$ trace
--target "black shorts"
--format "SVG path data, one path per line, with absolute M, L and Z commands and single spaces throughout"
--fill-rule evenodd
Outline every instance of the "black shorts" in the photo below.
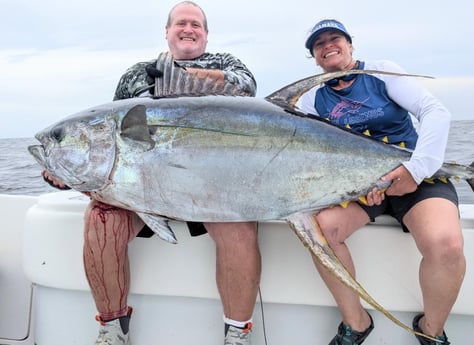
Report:
M 207 231 L 204 226 L 202 222 L 186 222 L 191 236 L 198 236 L 207 233 Z M 137 235 L 137 237 L 148 238 L 149 238 L 155 234 L 145 223 L 145 226 L 140 231 Z
M 457 193 L 453 184 L 449 181 L 445 183 L 436 179 L 433 183 L 422 182 L 418 187 L 416 191 L 402 196 L 386 196 L 381 205 L 368 206 L 359 202 L 360 205 L 368 215 L 372 222 L 373 222 L 376 217 L 383 214 L 387 214 L 395 218 L 402 226 L 404 232 L 409 232 L 402 220 L 405 215 L 414 205 L 423 200 L 434 197 L 447 199 L 453 202 L 457 207 L 459 202 Z

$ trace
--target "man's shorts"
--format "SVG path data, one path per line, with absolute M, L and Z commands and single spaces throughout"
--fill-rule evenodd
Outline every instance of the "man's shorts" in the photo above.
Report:
M 384 200 L 380 205 L 368 206 L 359 202 L 360 207 L 367 213 L 372 222 L 373 222 L 376 217 L 383 214 L 387 214 L 395 218 L 402 226 L 404 232 L 409 232 L 402 220 L 405 215 L 414 205 L 423 200 L 434 197 L 446 199 L 452 201 L 457 207 L 459 202 L 457 193 L 453 184 L 449 181 L 446 183 L 435 179 L 434 183 L 421 182 L 416 191 L 402 196 L 386 196 Z
M 198 236 L 207 233 L 207 231 L 204 226 L 202 222 L 186 222 L 191 236 Z M 145 223 L 145 226 L 140 231 L 137 235 L 137 237 L 148 238 L 154 235 L 155 234 Z

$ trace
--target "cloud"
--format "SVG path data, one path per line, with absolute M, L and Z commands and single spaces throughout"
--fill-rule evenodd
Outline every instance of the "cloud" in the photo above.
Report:
M 258 82 L 258 95 L 263 97 L 287 84 L 311 74 L 320 72 L 313 60 L 307 58 L 308 53 L 304 48 L 304 41 L 309 30 L 317 20 L 324 18 L 338 18 L 344 22 L 354 37 L 355 56 L 361 60 L 384 59 L 394 60 L 410 73 L 434 75 L 437 79 L 427 86 L 451 109 L 455 119 L 469 117 L 468 91 L 472 89 L 474 73 L 471 68 L 474 46 L 471 24 L 472 3 L 468 2 L 461 8 L 449 3 L 429 4 L 404 0 L 389 3 L 360 0 L 355 7 L 353 1 L 328 2 L 322 5 L 310 0 L 275 2 L 271 0 L 242 0 L 237 3 L 217 2 L 213 0 L 197 1 L 206 12 L 210 24 L 209 51 L 227 51 L 239 57 L 254 73 Z M 138 61 L 149 60 L 166 48 L 164 27 L 169 10 L 177 1 L 142 0 L 138 5 L 134 2 L 114 0 L 76 0 L 61 2 L 46 0 L 39 2 L 24 0 L 9 1 L 0 0 L 3 16 L 0 28 L 6 34 L 0 36 L 0 113 L 2 121 L 0 137 L 32 136 L 36 131 L 67 115 L 111 100 L 117 81 L 126 68 Z
M 0 88 L 2 92 L 0 96 L 0 112 L 2 120 L 1 137 L 30 137 L 38 130 L 65 116 L 95 105 L 111 101 L 119 76 L 132 64 L 142 56 L 152 56 L 148 50 L 124 51 L 92 51 L 80 47 L 45 50 L 6 50 L 0 51 Z

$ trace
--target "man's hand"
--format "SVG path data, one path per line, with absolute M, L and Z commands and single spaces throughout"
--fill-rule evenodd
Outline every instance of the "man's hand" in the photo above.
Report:
M 147 74 L 146 79 L 146 81 L 150 87 L 149 91 L 151 95 L 154 95 L 155 87 L 155 80 L 156 78 L 160 78 L 163 76 L 163 72 L 157 69 L 156 70 L 155 64 L 149 64 L 145 66 L 145 70 Z
M 42 176 L 45 182 L 46 182 L 51 186 L 57 189 L 62 190 L 67 190 L 72 189 L 60 181 L 51 176 L 47 171 L 43 171 L 42 174 Z

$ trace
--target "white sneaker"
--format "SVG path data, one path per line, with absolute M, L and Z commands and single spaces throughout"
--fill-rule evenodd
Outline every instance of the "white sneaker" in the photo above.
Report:
M 131 342 L 129 336 L 130 331 L 126 334 L 124 334 L 120 323 L 120 319 L 116 319 L 111 321 L 105 322 L 99 317 L 101 316 L 96 316 L 96 320 L 100 322 L 101 325 L 99 331 L 99 335 L 94 345 L 131 345 Z M 125 316 L 129 318 L 131 313 L 131 308 L 129 308 L 129 312 L 127 316 Z
M 243 329 L 230 325 L 226 325 L 227 330 L 225 336 L 224 345 L 250 345 L 250 340 L 252 325 L 250 321 Z

